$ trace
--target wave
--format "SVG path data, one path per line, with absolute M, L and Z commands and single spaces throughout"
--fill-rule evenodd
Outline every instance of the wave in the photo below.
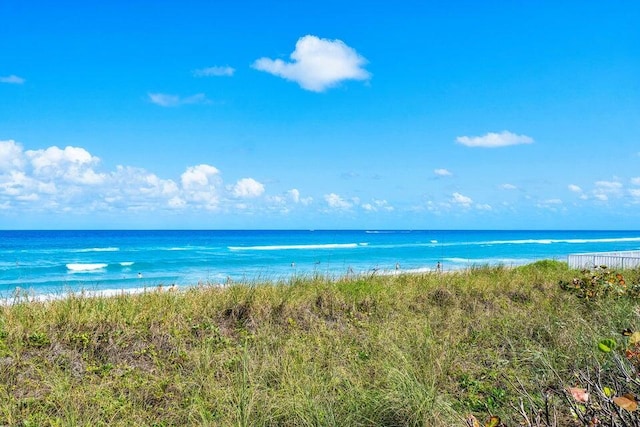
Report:
M 74 263 L 66 264 L 67 269 L 73 272 L 87 272 L 99 270 L 106 268 L 109 265 L 105 263 L 94 263 L 88 264 Z
M 119 262 L 120 266 L 126 267 L 131 266 L 136 263 L 132 262 Z
M 531 239 L 509 240 L 496 240 L 492 241 L 470 242 L 465 244 L 486 245 L 513 244 L 545 244 L 545 245 L 557 243 L 579 244 L 592 243 L 607 243 L 630 242 L 640 242 L 640 237 L 626 237 L 622 238 L 611 238 L 575 239 Z
M 120 251 L 120 248 L 116 247 L 97 247 L 93 248 L 87 248 L 75 250 L 74 252 L 84 253 L 85 252 L 113 252 Z
M 321 249 L 348 249 L 366 246 L 368 243 L 347 243 L 345 244 L 318 244 L 296 245 L 277 245 L 255 246 L 229 246 L 228 249 L 232 251 L 264 251 L 287 250 L 298 250 Z

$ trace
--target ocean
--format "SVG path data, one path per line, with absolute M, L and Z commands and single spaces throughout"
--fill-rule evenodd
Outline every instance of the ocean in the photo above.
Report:
M 320 275 L 338 277 L 347 275 L 394 274 L 401 272 L 426 272 L 435 270 L 439 262 L 443 270 L 457 270 L 474 266 L 495 265 L 516 266 L 544 259 L 565 261 L 568 254 L 582 252 L 636 250 L 640 248 L 640 231 L 520 231 L 406 230 L 302 230 L 168 231 L 128 230 L 124 231 L 0 231 L 0 298 L 8 299 L 19 293 L 37 296 L 56 295 L 81 291 L 113 293 L 123 290 L 133 291 L 151 287 L 175 285 L 181 287 L 194 285 L 287 280 L 294 276 Z

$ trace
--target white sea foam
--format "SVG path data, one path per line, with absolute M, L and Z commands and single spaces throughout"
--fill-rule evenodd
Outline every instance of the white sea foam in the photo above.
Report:
M 131 266 L 135 263 L 133 262 L 120 262 L 119 264 L 124 267 Z
M 109 264 L 103 263 L 92 263 L 88 264 L 74 263 L 66 264 L 66 266 L 70 271 L 77 272 L 87 272 L 100 270 L 105 268 Z
M 93 248 L 87 248 L 75 250 L 74 252 L 81 252 L 79 253 L 88 252 L 115 252 L 120 251 L 120 248 L 116 247 L 95 247 Z
M 545 245 L 557 243 L 579 244 L 590 243 L 606 243 L 629 242 L 640 242 L 640 237 L 628 237 L 624 238 L 605 238 L 583 239 L 531 239 L 509 240 L 496 240 L 492 241 L 470 242 L 466 244 L 485 245 L 515 244 L 545 244 Z
M 298 245 L 277 245 L 255 246 L 229 246 L 228 249 L 232 251 L 263 251 L 286 250 L 298 250 L 321 249 L 342 249 L 357 248 L 358 246 L 362 246 L 365 244 L 351 243 L 345 244 L 320 244 Z

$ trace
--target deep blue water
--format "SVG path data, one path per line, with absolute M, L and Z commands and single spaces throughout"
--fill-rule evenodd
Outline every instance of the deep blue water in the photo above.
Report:
M 139 288 L 166 285 L 190 286 L 200 283 L 215 284 L 228 281 L 285 280 L 293 275 L 310 275 L 316 273 L 333 276 L 395 272 L 397 267 L 402 271 L 430 271 L 440 262 L 444 270 L 459 269 L 475 265 L 519 265 L 542 259 L 566 260 L 568 254 L 582 252 L 632 250 L 640 249 L 640 231 L 392 231 L 388 230 L 306 231 L 0 231 L 0 297 L 7 298 L 19 288 L 37 294 L 56 294 L 83 289 L 93 291 Z

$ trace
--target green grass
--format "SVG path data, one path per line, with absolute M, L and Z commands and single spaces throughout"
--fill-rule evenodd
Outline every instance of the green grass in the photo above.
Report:
M 183 292 L 166 291 L 113 297 L 89 297 L 78 295 L 52 302 L 18 302 L 0 307 L 0 425 L 51 426 L 209 425 L 232 426 L 278 425 L 287 426 L 462 426 L 468 412 L 482 419 L 495 413 L 512 426 L 518 422 L 514 408 L 525 391 L 537 400 L 545 390 L 557 390 L 573 382 L 575 374 L 603 356 L 596 353 L 598 341 L 628 327 L 640 330 L 638 307 L 630 298 L 615 298 L 586 302 L 559 288 L 559 280 L 570 280 L 576 274 L 560 262 L 545 261 L 519 268 L 476 268 L 460 273 L 373 277 L 333 281 L 319 277 L 292 279 L 290 283 L 193 288 Z M 624 272 L 630 281 L 638 272 Z

